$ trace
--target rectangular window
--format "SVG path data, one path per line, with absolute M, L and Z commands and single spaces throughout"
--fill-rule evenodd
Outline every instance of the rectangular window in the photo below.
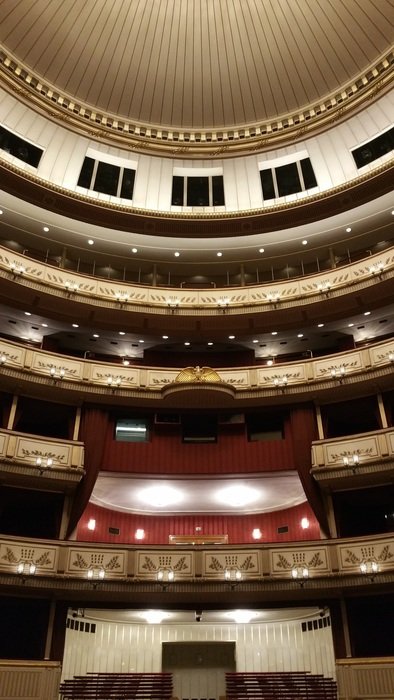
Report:
M 212 188 L 213 206 L 222 206 L 225 204 L 224 197 L 224 189 L 223 176 L 219 175 L 220 176 L 212 176 Z
M 223 175 L 202 177 L 190 176 L 173 176 L 171 204 L 175 206 L 192 206 L 196 207 L 203 206 L 221 206 L 225 205 Z
M 87 189 L 91 189 L 91 184 L 94 166 L 95 162 L 93 158 L 85 157 L 79 177 L 77 184 L 78 186 L 83 187 Z
M 98 192 L 104 193 L 110 195 L 117 195 L 118 184 L 120 173 L 120 168 L 111 164 L 103 162 L 99 162 L 98 165 L 95 181 L 93 189 Z
M 0 149 L 6 152 L 24 162 L 36 168 L 37 168 L 43 153 L 43 150 L 35 146 L 5 129 L 4 127 L 0 126 Z
M 317 186 L 316 178 L 313 170 L 311 162 L 309 158 L 305 158 L 300 161 L 301 169 L 304 182 L 304 189 L 310 189 Z
M 126 419 L 121 418 L 116 421 L 115 432 L 115 440 L 125 442 L 147 442 L 149 439 L 149 428 L 147 419 L 144 418 Z
M 273 178 L 273 174 L 271 170 L 272 169 L 260 170 L 260 175 L 263 193 L 264 200 L 274 199 L 276 195 L 275 194 L 275 190 Z
M 135 170 L 129 169 L 124 169 L 123 174 L 120 195 L 121 198 L 132 200 L 133 196 L 133 192 L 135 177 Z
M 249 441 L 263 441 L 284 440 L 284 420 L 282 415 L 277 415 L 270 416 L 259 414 L 255 414 L 247 416 L 247 433 Z
M 394 127 L 367 143 L 351 152 L 352 154 L 358 169 L 372 162 L 382 156 L 388 153 L 394 149 Z
M 204 415 L 200 416 L 182 416 L 182 439 L 184 443 L 213 443 L 217 441 L 217 417 Z
M 208 177 L 187 177 L 187 206 L 209 206 L 209 181 Z
M 275 168 L 279 197 L 281 197 L 293 194 L 302 191 L 302 189 L 298 172 L 297 163 L 293 163 L 286 165 Z
M 172 197 L 171 204 L 175 206 L 183 206 L 184 200 L 184 178 L 180 176 L 174 176 L 172 186 Z

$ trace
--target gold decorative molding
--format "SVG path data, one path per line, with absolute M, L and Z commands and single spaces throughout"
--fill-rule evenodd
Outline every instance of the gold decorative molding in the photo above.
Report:
M 151 153 L 174 158 L 184 157 L 193 158 L 221 158 L 254 153 L 286 145 L 308 137 L 314 133 L 328 128 L 339 121 L 345 119 L 390 88 L 394 73 L 392 64 L 394 52 L 389 52 L 362 74 L 345 85 L 337 92 L 327 96 L 324 101 L 310 105 L 302 112 L 284 114 L 274 121 L 249 125 L 240 128 L 216 130 L 194 130 L 164 129 L 159 125 L 144 125 L 134 123 L 115 114 L 101 113 L 89 105 L 76 102 L 74 97 L 61 93 L 55 86 L 44 82 L 41 77 L 34 75 L 31 70 L 1 48 L 0 53 L 0 80 L 5 89 L 45 115 L 52 120 L 61 123 L 70 129 L 91 138 L 142 153 Z
M 209 367 L 202 367 L 198 366 L 192 367 L 187 367 L 179 372 L 174 381 L 177 383 L 208 383 L 223 382 L 218 372 Z

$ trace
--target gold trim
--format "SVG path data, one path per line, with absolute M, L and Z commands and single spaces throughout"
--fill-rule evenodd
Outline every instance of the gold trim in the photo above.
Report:
M 119 145 L 126 149 L 144 153 L 155 153 L 170 157 L 181 157 L 225 158 L 230 156 L 261 152 L 308 137 L 314 132 L 329 128 L 337 122 L 348 118 L 351 112 L 358 111 L 368 102 L 377 98 L 383 91 L 388 90 L 394 76 L 394 50 L 390 52 L 338 91 L 326 97 L 324 101 L 310 106 L 302 112 L 283 114 L 275 121 L 249 125 L 239 128 L 218 131 L 201 129 L 188 131 L 164 129 L 159 125 L 145 125 L 133 122 L 114 114 L 97 112 L 93 106 L 76 102 L 73 96 L 60 93 L 56 87 L 46 83 L 10 54 L 0 49 L 0 81 L 6 90 L 17 95 L 26 103 L 37 108 L 53 121 L 66 123 L 67 127 L 88 137 Z

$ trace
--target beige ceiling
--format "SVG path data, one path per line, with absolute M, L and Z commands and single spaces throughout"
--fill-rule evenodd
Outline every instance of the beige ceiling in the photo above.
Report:
M 204 129 L 251 125 L 297 111 L 325 98 L 360 75 L 390 49 L 393 42 L 394 0 L 0 0 L 0 39 L 6 51 L 58 89 L 101 111 L 116 114 L 142 124 L 179 128 Z

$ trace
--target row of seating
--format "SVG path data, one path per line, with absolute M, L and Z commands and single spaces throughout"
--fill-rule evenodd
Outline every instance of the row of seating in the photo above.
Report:
M 172 673 L 108 673 L 89 673 L 84 676 L 75 676 L 71 679 L 62 682 L 59 689 L 60 697 L 65 700 L 170 700 L 173 690 Z
M 227 672 L 226 677 L 226 700 L 337 700 L 337 684 L 332 678 L 327 678 L 320 674 L 312 674 L 308 672 Z

